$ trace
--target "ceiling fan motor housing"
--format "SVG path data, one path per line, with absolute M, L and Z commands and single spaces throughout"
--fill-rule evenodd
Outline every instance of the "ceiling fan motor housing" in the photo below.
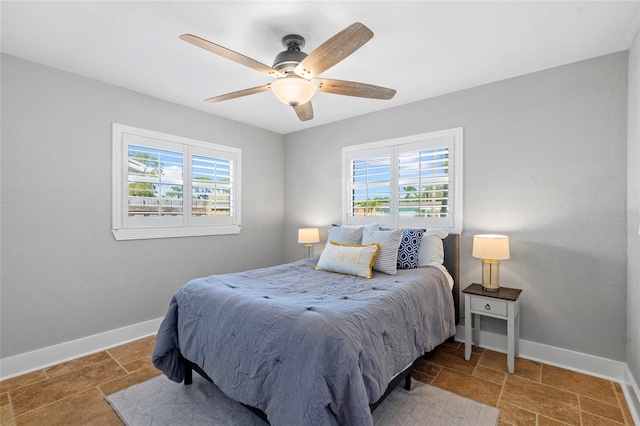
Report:
M 302 36 L 294 34 L 283 36 L 282 40 L 282 44 L 287 50 L 280 52 L 275 59 L 272 68 L 278 71 L 286 73 L 289 73 L 308 55 L 301 50 L 305 44 L 305 40 Z

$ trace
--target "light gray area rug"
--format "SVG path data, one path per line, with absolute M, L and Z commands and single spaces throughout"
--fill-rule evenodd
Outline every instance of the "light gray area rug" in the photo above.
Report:
M 195 373 L 192 385 L 187 386 L 170 381 L 166 376 L 159 376 L 106 397 L 109 402 L 127 426 L 227 425 L 232 426 L 263 426 L 268 425 L 242 405 L 228 398 L 216 387 Z M 413 389 L 408 392 L 401 385 L 373 412 L 374 426 L 417 425 L 427 425 L 440 426 L 446 425 L 495 426 L 499 423 L 499 410 L 417 381 L 413 381 Z

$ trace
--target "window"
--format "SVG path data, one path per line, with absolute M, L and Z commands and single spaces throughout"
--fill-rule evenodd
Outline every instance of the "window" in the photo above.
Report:
M 235 234 L 240 232 L 240 161 L 241 153 L 239 149 L 113 123 L 113 235 L 118 240 L 177 237 L 204 235 Z
M 387 226 L 402 227 L 444 228 L 458 232 L 462 231 L 462 128 L 443 131 L 390 140 L 376 142 L 343 148 L 344 180 L 344 224 L 362 224 L 379 222 Z

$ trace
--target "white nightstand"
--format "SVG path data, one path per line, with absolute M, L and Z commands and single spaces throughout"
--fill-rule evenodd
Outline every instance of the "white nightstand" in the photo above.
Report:
M 461 292 L 465 295 L 465 360 L 469 361 L 473 342 L 479 344 L 480 316 L 485 316 L 507 320 L 507 364 L 509 373 L 514 374 L 514 358 L 518 356 L 519 326 L 519 297 L 522 290 L 504 287 L 500 287 L 498 291 L 484 291 L 481 284 L 472 284 Z M 473 327 L 475 336 L 472 340 L 472 316 L 474 316 Z

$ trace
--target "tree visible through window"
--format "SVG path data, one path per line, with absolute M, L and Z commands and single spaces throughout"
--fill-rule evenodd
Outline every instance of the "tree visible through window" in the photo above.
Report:
M 141 146 L 129 145 L 128 150 L 128 216 L 183 216 L 183 157 L 182 153 L 150 148 Z

